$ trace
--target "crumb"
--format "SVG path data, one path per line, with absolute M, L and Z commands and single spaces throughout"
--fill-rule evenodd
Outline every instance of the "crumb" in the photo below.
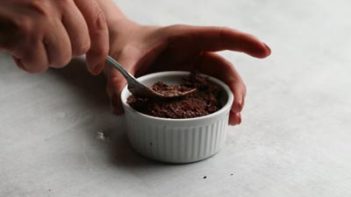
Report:
M 98 140 L 105 141 L 107 139 L 105 133 L 101 131 L 100 131 L 96 133 L 96 137 Z
M 204 176 L 203 179 L 207 179 L 207 176 Z

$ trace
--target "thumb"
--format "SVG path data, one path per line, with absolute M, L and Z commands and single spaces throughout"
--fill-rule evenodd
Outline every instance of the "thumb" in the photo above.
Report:
M 113 112 L 114 114 L 119 115 L 123 113 L 122 102 L 120 96 L 123 89 L 127 83 L 125 79 L 121 73 L 116 69 L 111 66 L 108 66 L 107 69 L 107 92 L 110 98 Z M 122 57 L 118 59 L 119 63 L 131 74 L 134 75 L 135 73 L 134 69 L 136 62 L 137 61 L 129 57 Z

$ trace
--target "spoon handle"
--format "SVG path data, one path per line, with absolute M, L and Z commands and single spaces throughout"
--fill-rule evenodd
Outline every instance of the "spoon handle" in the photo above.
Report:
M 115 59 L 110 56 L 109 55 L 106 59 L 106 61 L 112 65 L 125 77 L 127 81 L 135 81 L 136 79 L 128 72 L 123 68 L 121 64 L 116 61 Z

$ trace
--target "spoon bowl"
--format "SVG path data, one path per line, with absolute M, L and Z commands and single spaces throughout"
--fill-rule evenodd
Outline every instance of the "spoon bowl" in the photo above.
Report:
M 181 91 L 177 90 L 165 92 L 160 93 L 160 92 L 155 91 L 152 89 L 139 82 L 136 78 L 123 68 L 123 66 L 110 56 L 108 56 L 106 60 L 106 61 L 117 69 L 124 77 L 127 81 L 128 85 L 128 90 L 134 95 L 140 97 L 145 97 L 163 99 L 169 99 L 183 97 L 192 93 L 196 91 L 196 88 L 194 88 L 189 90 Z

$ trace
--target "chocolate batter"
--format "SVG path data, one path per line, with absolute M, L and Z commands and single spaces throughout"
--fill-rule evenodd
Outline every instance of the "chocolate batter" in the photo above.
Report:
M 161 100 L 157 99 L 146 98 L 136 97 L 132 95 L 128 98 L 127 103 L 136 110 L 143 113 L 157 117 L 178 119 L 191 118 L 203 116 L 213 113 L 220 109 L 222 106 L 220 102 L 221 88 L 217 85 L 209 81 L 208 78 L 199 75 L 199 74 L 194 73 L 189 76 L 183 79 L 182 83 L 178 85 L 168 85 L 162 82 L 158 82 L 153 85 L 152 89 L 162 94 L 171 93 L 177 91 L 186 91 L 194 88 L 198 89 L 195 92 L 180 98 L 166 99 Z

